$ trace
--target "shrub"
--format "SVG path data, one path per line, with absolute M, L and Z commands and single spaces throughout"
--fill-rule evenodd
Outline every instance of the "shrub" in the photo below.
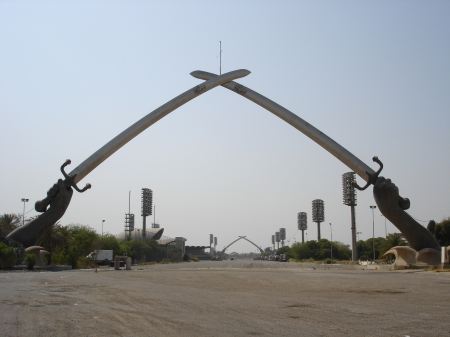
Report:
M 199 259 L 195 257 L 194 256 L 191 260 L 195 262 L 199 262 Z
M 37 261 L 36 255 L 32 254 L 27 254 L 24 260 L 29 270 L 33 270 L 35 263 L 36 265 L 36 259 Z
M 77 268 L 80 269 L 89 269 L 98 267 L 98 266 L 91 258 L 83 257 L 79 257 L 77 260 Z
M 17 255 L 15 250 L 13 249 L 15 248 L 10 247 L 3 243 L 0 243 L 0 268 L 3 269 L 11 269 L 14 265 L 17 259 Z

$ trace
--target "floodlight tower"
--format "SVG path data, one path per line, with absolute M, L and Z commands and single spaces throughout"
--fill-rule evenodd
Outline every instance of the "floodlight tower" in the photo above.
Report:
M 214 237 L 213 234 L 210 234 L 210 253 L 213 257 L 215 254 L 215 250 L 213 246 L 214 241 Z
M 131 232 L 134 231 L 134 214 L 128 213 L 126 213 L 125 216 L 125 232 L 129 231 L 128 232 L 128 235 L 131 239 Z
M 320 223 L 325 221 L 324 212 L 324 201 L 320 199 L 316 199 L 312 201 L 312 221 L 317 223 L 318 231 L 318 240 L 322 239 L 321 238 L 320 227 Z
M 272 239 L 273 251 L 275 251 L 275 235 L 272 235 Z
M 214 252 L 216 252 L 217 241 L 217 237 L 214 237 Z
M 279 229 L 280 234 L 281 246 L 284 247 L 284 240 L 286 240 L 286 229 L 284 228 L 280 228 L 280 231 Z
M 355 177 L 355 172 L 348 172 L 342 175 L 343 200 L 343 204 L 351 207 L 351 220 L 352 242 L 352 260 L 355 261 L 358 259 L 357 246 L 357 235 L 356 230 L 355 211 L 355 207 L 357 204 L 357 199 L 356 190 L 354 187 L 354 183 L 356 182 Z
M 304 243 L 304 231 L 307 230 L 307 213 L 305 212 L 299 212 L 298 215 L 298 230 L 301 230 L 302 232 L 302 243 Z
M 143 223 L 142 236 L 144 242 L 146 238 L 146 218 L 147 216 L 152 215 L 152 199 L 153 195 L 152 194 L 152 190 L 147 188 L 142 188 L 141 195 L 141 203 L 142 207 L 141 210 L 141 214 L 143 217 Z
M 277 243 L 277 249 L 281 248 L 279 247 L 280 239 L 280 232 L 275 232 L 275 240 Z

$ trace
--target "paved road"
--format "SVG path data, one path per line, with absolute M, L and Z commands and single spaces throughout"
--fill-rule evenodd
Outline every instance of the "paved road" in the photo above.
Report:
M 294 263 L 283 263 L 264 261 L 210 261 L 205 262 L 133 267 L 133 271 L 103 271 L 29 272 L 0 273 L 0 336 L 272 336 L 450 336 L 450 325 L 448 319 L 450 296 L 450 273 L 438 273 L 418 271 L 387 271 L 305 268 Z

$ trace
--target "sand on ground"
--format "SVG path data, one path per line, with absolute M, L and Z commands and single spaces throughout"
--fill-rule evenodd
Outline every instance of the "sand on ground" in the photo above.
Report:
M 210 261 L 148 266 L 134 266 L 132 271 L 101 270 L 49 272 L 0 272 L 0 336 L 296 336 L 449 336 L 450 273 L 439 273 L 416 270 L 397 271 L 355 270 L 337 267 L 327 268 L 296 264 L 265 261 Z

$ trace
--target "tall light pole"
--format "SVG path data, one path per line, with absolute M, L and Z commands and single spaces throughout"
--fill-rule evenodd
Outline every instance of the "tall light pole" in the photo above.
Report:
M 331 236 L 331 261 L 333 259 L 333 255 L 332 254 L 333 252 L 332 247 L 333 249 L 332 244 L 332 225 L 333 224 L 329 223 L 330 224 Z
M 25 203 L 29 201 L 29 199 L 23 198 L 20 200 L 24 203 L 23 210 L 23 224 L 24 226 L 25 212 Z
M 351 207 L 351 221 L 352 243 L 352 260 L 355 261 L 359 258 L 358 257 L 356 243 L 357 240 L 356 235 L 355 206 L 357 205 L 357 198 L 356 191 L 354 187 L 354 183 L 356 182 L 355 177 L 355 172 L 348 172 L 342 175 L 343 200 L 344 204 Z
M 318 242 L 321 238 L 320 227 L 320 223 L 325 221 L 324 212 L 324 201 L 320 199 L 316 199 L 312 201 L 312 221 L 317 223 L 318 233 Z
M 281 228 L 279 229 L 280 235 L 280 240 L 282 244 L 282 247 L 284 247 L 284 240 L 286 240 L 286 230 L 285 228 Z
M 141 191 L 141 214 L 143 218 L 143 219 L 142 239 L 144 243 L 146 239 L 146 217 L 150 215 L 152 215 L 152 208 L 153 194 L 151 189 L 146 188 L 142 188 Z
M 375 206 L 370 206 L 371 210 L 372 208 L 373 222 L 373 259 L 375 262 L 375 248 L 374 233 L 374 209 L 377 207 Z
M 103 236 L 103 225 L 105 221 L 106 220 L 102 220 L 102 238 Z
M 299 213 L 298 214 L 298 230 L 301 230 L 302 232 L 302 243 L 304 243 L 305 242 L 304 237 L 304 231 L 307 230 L 307 215 L 305 212 L 301 212 Z
M 280 232 L 275 232 L 275 240 L 277 243 L 277 251 L 280 247 L 279 246 L 280 240 L 281 242 L 280 236 Z

